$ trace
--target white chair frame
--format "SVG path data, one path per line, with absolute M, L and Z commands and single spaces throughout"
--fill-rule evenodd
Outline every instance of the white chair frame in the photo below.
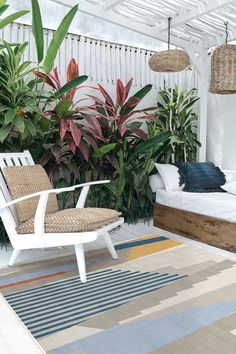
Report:
M 21 250 L 25 250 L 41 248 L 57 247 L 74 245 L 80 277 L 82 283 L 86 283 L 86 271 L 84 251 L 84 244 L 92 242 L 96 240 L 101 236 L 103 237 L 105 244 L 113 259 L 117 259 L 117 255 L 111 239 L 108 232 L 123 224 L 124 220 L 121 216 L 116 221 L 106 225 L 93 231 L 70 233 L 45 233 L 44 224 L 46 208 L 49 195 L 53 193 L 56 194 L 72 191 L 78 188 L 82 189 L 75 208 L 84 208 L 87 196 L 89 192 L 90 186 L 102 184 L 111 182 L 109 180 L 97 181 L 76 185 L 71 187 L 47 190 L 35 193 L 12 200 L 8 190 L 6 182 L 2 173 L 0 173 L 0 216 L 5 228 L 13 248 L 13 252 L 9 262 L 9 266 L 13 266 Z M 18 234 L 16 228 L 19 223 L 14 209 L 14 205 L 22 201 L 32 198 L 38 196 L 39 200 L 35 216 L 34 225 L 34 234 Z M 31 166 L 35 164 L 29 151 L 25 151 L 21 153 L 0 153 L 0 166 L 1 172 L 4 167 L 9 166 Z

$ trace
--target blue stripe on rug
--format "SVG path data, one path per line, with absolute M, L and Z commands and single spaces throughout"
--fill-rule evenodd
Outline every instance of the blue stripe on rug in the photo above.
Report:
M 26 296 L 24 298 L 24 292 L 14 296 L 5 296 L 10 304 L 31 332 L 36 338 L 40 338 L 50 334 L 82 322 L 98 313 L 103 312 L 126 303 L 134 298 L 155 290 L 186 277 L 185 275 L 149 272 L 145 272 L 116 270 L 109 270 L 104 273 L 98 272 L 100 276 L 96 277 L 96 272 L 92 274 L 96 281 L 91 279 L 91 283 L 83 284 L 76 278 L 70 280 L 77 282 L 73 284 L 60 281 L 55 283 L 55 288 L 51 288 L 52 284 L 46 285 L 33 289 L 34 293 L 25 292 Z
M 140 246 L 147 244 L 169 240 L 169 239 L 163 236 L 159 236 L 159 237 L 152 238 L 140 240 L 128 242 L 116 245 L 115 248 L 117 250 L 118 250 Z
M 89 314 L 85 314 L 81 315 L 75 319 L 74 320 L 74 321 L 69 324 L 68 325 L 68 320 L 62 322 L 59 324 L 64 326 L 59 328 L 55 330 L 56 323 L 51 325 L 52 326 L 46 327 L 46 334 L 45 332 L 45 328 L 44 328 L 42 333 L 42 329 L 36 330 L 36 331 L 29 326 L 28 327 L 31 332 L 35 337 L 36 338 L 41 338 L 48 335 L 62 330 L 70 327 L 76 324 L 79 324 L 90 318 L 95 315 L 111 309 L 114 308 L 118 307 L 130 301 L 136 297 L 147 294 L 148 293 L 152 291 L 158 290 L 164 286 L 162 285 L 153 285 L 153 287 L 152 287 L 147 290 L 140 291 L 140 292 L 134 295 L 127 296 L 122 299 L 122 302 L 118 299 L 109 303 L 112 305 L 106 304 L 106 307 L 102 306 L 97 306 L 94 311 Z M 49 333 L 48 331 L 53 328 L 53 330 Z M 185 276 L 183 276 L 179 278 L 180 279 L 184 277 Z M 179 280 L 175 279 L 174 281 Z
M 78 296 L 78 295 L 71 297 L 65 301 L 64 300 L 60 301 L 57 300 L 53 302 L 51 306 L 44 307 L 44 305 L 38 306 L 32 311 L 32 307 L 30 304 L 30 311 L 27 310 L 27 306 L 23 311 L 18 311 L 18 314 L 21 315 L 21 318 L 28 321 L 29 320 L 35 318 L 39 319 L 39 317 L 43 317 L 53 313 L 57 310 L 61 310 L 61 308 L 69 310 L 76 306 L 80 306 L 81 308 L 85 308 L 90 302 L 94 302 L 96 300 L 103 300 L 106 293 L 107 295 L 107 290 L 104 291 L 100 291 L 96 293 L 94 297 L 91 298 L 91 293 L 87 296 Z M 157 280 L 157 278 L 151 277 L 153 278 L 149 278 L 145 281 L 139 278 L 138 280 L 133 283 L 130 283 L 122 286 L 118 285 L 112 289 L 111 294 L 113 295 L 120 294 L 128 289 L 128 290 L 133 289 L 139 288 L 141 284 L 147 284 L 148 281 L 152 281 L 153 279 Z M 158 283 L 163 284 L 172 280 L 179 279 L 179 275 L 178 277 L 174 276 L 171 276 L 159 278 L 160 282 Z M 71 305 L 71 300 L 73 300 L 73 305 Z M 81 306 L 81 305 L 85 304 L 85 306 Z M 117 292 L 115 290 L 118 288 Z M 70 305 L 65 305 L 68 303 Z
M 47 289 L 47 285 L 43 290 L 40 289 L 29 296 L 23 297 L 23 294 L 21 294 L 20 298 L 9 298 L 7 295 L 6 298 L 12 305 L 19 306 L 26 304 L 26 307 L 32 298 L 36 302 L 40 301 L 43 299 L 51 297 L 51 293 L 56 293 L 57 295 L 62 294 L 66 294 L 68 290 L 70 292 L 75 288 L 81 291 L 86 290 L 86 291 L 90 289 L 94 290 L 94 288 L 104 286 L 104 284 L 110 284 L 118 281 L 121 279 L 125 279 L 130 276 L 130 271 L 114 271 L 114 275 L 112 271 L 106 276 L 99 279 L 88 282 L 87 280 L 86 286 L 82 284 L 79 277 L 74 278 L 75 280 L 74 284 L 70 283 L 66 285 L 61 284 L 57 284 L 57 287 L 54 289 Z M 138 271 L 132 273 L 133 276 L 139 273 Z M 60 296 L 57 297 L 60 298 Z
M 121 343 L 126 343 L 122 347 L 122 354 L 144 354 L 153 353 L 159 350 L 163 353 L 166 352 L 165 347 L 169 344 L 219 320 L 231 315 L 236 312 L 236 301 L 223 301 L 203 307 L 198 307 L 178 313 L 174 312 L 155 318 L 146 318 L 135 321 L 129 324 L 119 325 L 101 332 L 64 345 L 51 351 L 52 354 L 72 354 L 76 352 L 86 353 L 101 354 L 107 353 L 112 354 L 120 353 Z
M 11 294 L 9 294 L 5 296 L 7 299 L 11 299 L 16 298 L 27 295 L 33 293 L 38 292 L 39 289 L 42 289 L 43 292 L 45 288 L 52 288 L 57 287 L 62 285 L 60 284 L 69 284 L 74 282 L 78 282 L 79 278 L 80 277 L 75 277 L 71 278 L 68 278 L 64 280 L 59 280 L 54 282 L 50 284 L 42 285 L 42 286 L 31 289 L 15 292 Z M 101 279 L 101 276 L 106 275 L 113 270 L 109 269 L 106 269 L 104 270 L 95 272 L 91 272 L 86 275 L 88 279 L 86 284 L 87 284 L 97 278 Z M 81 283 L 82 286 L 86 286 L 85 285 Z M 118 273 L 121 270 L 117 270 Z

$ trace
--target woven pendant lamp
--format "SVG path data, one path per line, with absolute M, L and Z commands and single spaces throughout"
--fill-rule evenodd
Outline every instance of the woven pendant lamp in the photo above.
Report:
M 152 70 L 156 72 L 178 72 L 182 71 L 188 67 L 190 63 L 190 60 L 188 55 L 185 51 L 176 49 L 172 50 L 170 50 L 170 29 L 171 17 L 169 17 L 168 20 L 168 50 L 158 52 L 152 55 L 149 60 L 149 65 L 151 69 Z
M 211 80 L 210 87 L 209 91 L 214 94 L 236 94 L 236 46 L 228 43 L 228 23 L 229 22 L 225 23 L 226 29 L 226 40 L 224 44 L 220 46 L 215 49 L 212 55 L 211 62 Z

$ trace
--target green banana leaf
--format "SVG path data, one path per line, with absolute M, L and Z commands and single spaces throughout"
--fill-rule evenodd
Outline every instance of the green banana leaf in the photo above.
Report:
M 5 1 L 6 2 L 5 0 L 4 4 L 0 4 L 0 16 L 6 11 L 9 6 L 10 5 L 5 5 Z
M 0 21 L 0 29 L 2 29 L 12 22 L 30 12 L 27 10 L 21 10 L 6 17 Z
M 108 153 L 114 149 L 117 145 L 117 143 L 113 143 L 105 145 L 98 149 L 96 149 L 93 155 L 93 158 L 100 158 Z
M 44 62 L 44 67 L 47 73 L 51 71 L 53 68 L 54 62 L 58 51 L 63 41 L 74 18 L 74 17 L 78 10 L 78 5 L 76 5 L 70 10 L 64 18 L 56 31 L 47 51 L 47 53 Z
M 44 56 L 44 40 L 43 29 L 41 13 L 40 8 L 38 2 L 38 0 L 31 0 L 32 12 L 32 25 L 33 35 L 35 39 L 36 48 L 37 52 L 38 63 L 39 65 L 42 61 Z
M 140 100 L 146 96 L 151 90 L 152 89 L 152 85 L 150 84 L 147 85 L 135 93 L 133 96 L 140 99 Z
M 168 132 L 165 132 L 150 138 L 148 140 L 144 141 L 137 145 L 129 155 L 129 159 L 136 157 L 148 151 L 154 147 L 158 144 L 166 142 L 170 137 L 172 135 Z
M 55 93 L 54 97 L 57 99 L 59 98 L 66 93 L 72 89 L 78 86 L 88 79 L 88 76 L 84 75 L 83 75 L 74 79 L 67 83 L 59 90 Z

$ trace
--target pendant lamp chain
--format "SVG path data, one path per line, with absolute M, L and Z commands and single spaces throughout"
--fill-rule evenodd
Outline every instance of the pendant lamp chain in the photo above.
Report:
M 171 26 L 171 22 L 172 18 L 170 16 L 168 19 L 168 41 L 167 39 L 168 46 L 168 50 L 162 51 L 155 53 L 150 57 L 149 62 L 150 69 L 156 72 L 177 72 L 185 70 L 189 65 L 190 61 L 188 54 L 184 51 L 179 49 L 170 49 L 170 43 L 171 31 L 170 33 Z
M 170 16 L 168 19 L 168 50 L 170 50 L 170 34 L 171 22 L 172 18 Z
M 225 42 L 227 45 L 228 41 L 228 34 L 229 36 L 228 29 L 228 21 L 224 23 L 225 27 L 226 37 Z

